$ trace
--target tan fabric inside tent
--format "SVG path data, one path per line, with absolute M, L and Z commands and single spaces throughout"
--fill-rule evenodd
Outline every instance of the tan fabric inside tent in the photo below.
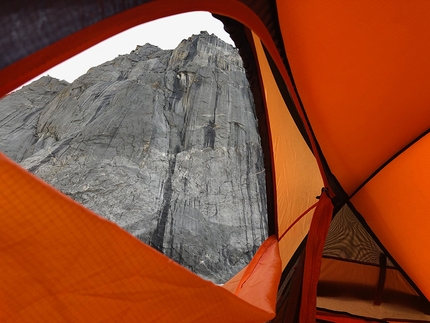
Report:
M 317 202 L 316 196 L 320 194 L 323 183 L 314 157 L 295 124 L 287 108 L 274 79 L 265 55 L 260 39 L 254 33 L 253 35 L 259 62 L 266 103 L 268 107 L 267 111 L 272 143 L 273 167 L 276 189 L 278 234 L 280 239 L 280 252 L 284 268 L 308 232 L 314 209 L 305 212 Z

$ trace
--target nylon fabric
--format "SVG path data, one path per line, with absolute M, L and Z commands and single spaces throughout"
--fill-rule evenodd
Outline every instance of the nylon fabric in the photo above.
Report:
M 311 212 L 307 213 L 304 217 L 293 226 L 282 238 L 279 242 L 280 253 L 283 260 L 283 268 L 287 266 L 292 257 L 299 247 L 302 242 L 297 240 L 301 237 L 305 238 L 306 234 L 309 230 L 315 208 Z
M 315 158 L 304 140 L 290 115 L 272 74 L 259 38 L 253 33 L 260 70 L 263 85 L 272 145 L 273 170 L 275 178 L 277 209 L 278 235 L 282 235 L 300 216 L 314 204 L 323 184 Z M 308 214 L 298 221 L 282 239 L 279 247 L 284 268 L 308 231 L 313 211 L 312 209 Z M 288 132 L 288 137 L 284 134 Z
M 280 278 L 282 271 L 278 243 L 276 236 L 270 236 L 262 245 L 256 253 L 250 263 L 234 277 L 222 286 L 244 300 L 269 312 L 275 312 L 276 296 Z
M 372 301 L 375 295 L 379 272 L 379 267 L 377 266 L 340 260 L 323 258 L 321 268 L 318 291 L 318 295 L 324 296 L 328 296 L 332 295 L 337 296 L 341 295 L 366 299 Z M 415 290 L 410 286 L 406 280 L 396 268 L 387 268 L 386 279 L 384 286 L 384 295 L 387 296 L 391 293 L 402 294 L 406 297 L 416 298 L 417 302 L 419 297 Z
M 252 305 L 222 288 L 202 279 L 133 237 L 114 224 L 96 215 L 41 181 L 3 156 L 0 156 L 0 212 L 2 219 L 0 230 L 0 267 L 2 271 L 0 278 L 0 322 L 119 322 L 150 322 L 154 321 L 173 322 L 265 322 L 274 316 L 276 293 L 280 272 L 279 257 L 277 253 L 277 243 L 270 240 L 270 256 L 264 257 L 270 268 L 273 257 L 278 264 L 271 267 L 274 277 L 263 276 L 256 280 L 260 297 L 267 294 L 263 308 Z
M 430 93 L 428 89 L 428 76 L 430 72 L 430 35 L 428 22 L 430 18 L 430 3 L 426 1 L 414 1 L 413 5 L 402 0 L 388 1 L 328 1 L 298 0 L 278 1 L 279 21 L 289 62 L 298 92 L 319 144 L 331 170 L 347 193 L 351 194 L 369 176 L 401 149 L 425 131 L 430 128 Z
M 342 323 L 373 323 L 382 322 L 379 320 L 372 320 L 368 318 L 364 318 L 348 316 L 344 314 L 340 313 L 338 314 L 330 312 L 326 312 L 322 310 L 318 310 L 317 313 L 317 321 L 315 322 L 321 322 Z
M 302 288 L 302 292 L 300 314 L 300 323 L 311 323 L 315 322 L 316 316 L 316 302 L 318 281 L 321 265 L 324 244 L 329 228 L 333 211 L 333 206 L 327 192 L 324 191 L 321 196 L 312 219 L 311 225 L 307 239 L 305 253 L 305 258 Z
M 428 189 L 428 184 L 430 180 L 430 170 L 428 166 L 430 162 L 430 135 L 427 135 L 401 154 L 374 177 L 352 198 L 352 202 L 356 208 L 362 215 L 368 224 L 389 252 L 427 298 L 430 298 L 430 277 L 427 271 L 421 268 L 430 268 L 430 255 L 428 251 L 428 229 L 430 222 L 428 215 L 428 202 L 430 198 L 430 193 Z

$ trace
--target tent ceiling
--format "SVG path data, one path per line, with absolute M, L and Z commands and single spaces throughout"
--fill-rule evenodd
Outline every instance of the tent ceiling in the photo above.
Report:
M 428 22 L 430 18 L 430 3 L 426 1 L 415 1 L 413 6 L 403 1 L 293 1 L 277 1 L 284 18 L 280 20 L 288 58 L 299 95 L 330 168 L 347 193 L 351 194 L 374 172 L 401 149 L 430 128 L 430 93 L 428 89 L 428 76 L 430 72 L 430 35 Z

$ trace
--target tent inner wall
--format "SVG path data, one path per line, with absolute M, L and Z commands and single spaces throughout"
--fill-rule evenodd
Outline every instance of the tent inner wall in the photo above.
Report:
M 323 308 L 340 312 L 344 312 L 359 316 L 381 319 L 389 318 L 404 319 L 428 320 L 430 317 L 427 312 L 427 301 L 418 294 L 401 273 L 383 252 L 349 207 L 345 205 L 336 215 L 332 221 L 323 252 L 323 259 L 319 281 L 317 306 Z
M 351 202 L 384 247 L 425 297 L 430 300 L 430 254 L 428 250 L 428 231 L 429 224 L 428 210 L 430 173 L 429 166 L 430 93 L 428 89 L 428 76 L 430 72 L 430 31 L 428 22 L 430 18 L 430 2 L 417 0 L 413 5 L 400 0 L 386 1 L 344 1 L 329 0 L 324 2 L 295 0 L 283 1 L 277 0 L 278 14 L 283 17 L 279 21 L 289 64 L 296 87 L 310 124 L 330 170 L 345 191 L 351 198 Z
M 260 40 L 254 33 L 253 36 L 259 65 L 264 92 L 264 96 L 267 109 L 267 117 L 271 135 L 273 170 L 275 180 L 277 212 L 277 229 L 280 242 L 280 252 L 284 269 L 287 264 L 308 232 L 314 209 L 312 207 L 317 201 L 316 197 L 320 194 L 323 184 L 315 158 L 293 120 L 273 76 Z
M 424 295 L 429 299 L 430 293 L 430 277 L 426 268 L 430 268 L 430 254 L 428 250 L 428 230 L 430 223 L 428 212 L 428 202 L 430 198 L 430 193 L 428 186 L 430 179 L 430 170 L 428 166 L 430 162 L 430 135 L 427 134 L 405 150 L 382 169 L 353 196 L 351 201 L 384 246 L 406 273 L 415 283 Z

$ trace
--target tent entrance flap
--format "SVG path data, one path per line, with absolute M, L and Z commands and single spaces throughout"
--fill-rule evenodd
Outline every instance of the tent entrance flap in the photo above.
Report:
M 251 264 L 252 269 L 237 296 L 225 289 L 199 277 L 129 234 L 113 223 L 102 218 L 80 205 L 31 174 L 4 156 L 0 154 L 0 212 L 3 220 L 0 229 L 0 305 L 0 322 L 26 321 L 31 322 L 88 322 L 89 318 L 97 317 L 98 321 L 111 321 L 118 317 L 125 322 L 142 322 L 142 314 L 145 321 L 182 322 L 198 321 L 211 322 L 265 322 L 273 317 L 281 267 L 277 240 L 272 237 L 266 241 Z M 254 288 L 257 283 L 259 293 L 252 295 L 249 287 Z M 265 297 L 260 299 L 256 295 Z

